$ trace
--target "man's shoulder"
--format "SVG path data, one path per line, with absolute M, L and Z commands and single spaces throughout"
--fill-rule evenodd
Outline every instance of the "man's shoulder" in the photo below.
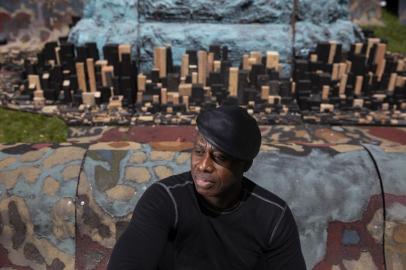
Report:
M 170 176 L 162 180 L 156 182 L 156 184 L 160 185 L 166 188 L 167 189 L 175 189 L 185 187 L 189 185 L 193 184 L 193 182 L 191 176 L 190 171 Z
M 260 205 L 267 208 L 274 208 L 279 209 L 283 211 L 287 207 L 287 203 L 281 198 L 277 195 L 270 191 L 262 187 L 250 180 L 246 178 L 244 178 L 244 189 L 247 193 L 253 203 Z

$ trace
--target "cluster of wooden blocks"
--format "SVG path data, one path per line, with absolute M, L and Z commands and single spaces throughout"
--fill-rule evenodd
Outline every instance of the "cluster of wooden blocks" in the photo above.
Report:
M 341 44 L 334 41 L 318 43 L 316 49 L 304 57 L 297 57 L 293 62 L 291 79 L 284 79 L 279 76 L 282 67 L 278 52 L 270 51 L 265 53 L 254 51 L 243 55 L 239 66 L 233 66 L 228 56 L 230 51 L 227 46 L 212 45 L 206 50 L 186 50 L 181 59 L 180 65 L 174 65 L 171 46 L 155 47 L 153 58 L 153 68 L 146 72 L 139 72 L 137 59 L 132 58 L 133 48 L 126 44 L 108 44 L 103 47 L 104 59 L 100 59 L 96 43 L 88 43 L 83 46 L 75 46 L 65 40 L 47 43 L 35 59 L 25 59 L 25 80 L 19 87 L 15 100 L 19 102 L 33 102 L 35 107 L 40 108 L 46 104 L 56 104 L 74 107 L 83 107 L 109 111 L 126 111 L 132 113 L 197 113 L 201 110 L 224 104 L 229 104 L 246 106 L 250 111 L 277 114 L 284 114 L 288 112 L 308 114 L 327 113 L 338 113 L 352 111 L 387 111 L 402 112 L 406 110 L 406 57 L 386 51 L 387 44 L 376 38 L 369 38 L 363 43 L 353 44 L 349 52 L 343 52 Z
M 371 111 L 406 110 L 406 58 L 401 55 L 386 52 L 387 44 L 376 38 L 369 38 L 363 43 L 357 43 L 352 45 L 348 53 L 342 52 L 341 45 L 333 41 L 318 44 L 316 50 L 310 53 L 308 57 L 303 59 L 296 59 L 293 77 L 297 94 L 297 99 L 302 111 L 329 111 L 338 110 L 345 111 L 365 108 Z

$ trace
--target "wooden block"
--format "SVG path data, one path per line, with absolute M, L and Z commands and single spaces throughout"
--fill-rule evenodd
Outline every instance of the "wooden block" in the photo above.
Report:
M 333 112 L 334 110 L 334 106 L 333 104 L 323 103 L 321 104 L 320 105 L 320 112 L 324 112 L 328 111 L 329 112 Z
M 341 95 L 345 95 L 346 85 L 347 87 L 348 76 L 347 74 L 343 74 L 343 75 L 340 80 L 339 89 L 339 93 L 340 97 Z
M 352 62 L 348 60 L 347 59 L 346 64 L 347 65 L 346 72 L 347 74 L 351 72 L 352 64 Z
M 93 92 L 82 92 L 82 104 L 84 104 L 90 106 L 94 106 L 95 104 L 95 97 Z
M 50 76 L 50 74 L 48 73 L 43 73 L 42 78 L 44 80 L 48 80 Z
M 152 103 L 155 104 L 160 104 L 160 95 L 153 95 L 152 98 Z M 151 106 L 152 108 L 152 105 Z
M 125 54 L 130 54 L 131 56 L 131 45 L 129 44 L 120 44 L 118 48 L 119 58 L 120 63 L 122 60 L 122 55 Z
M 377 66 L 376 72 L 376 76 L 379 78 L 377 80 L 380 82 L 382 80 L 382 76 L 383 76 L 386 64 L 386 60 L 384 59 L 382 59 Z
M 367 60 L 370 56 L 370 52 L 372 48 L 372 47 L 374 44 L 378 44 L 380 43 L 380 39 L 378 38 L 368 38 L 367 45 L 367 50 L 366 52 Z M 374 55 L 373 57 L 375 57 Z
M 322 90 L 322 99 L 323 101 L 327 101 L 329 97 L 330 87 L 329 85 L 323 85 Z
M 186 109 L 187 110 L 188 110 L 189 104 L 189 96 L 182 96 L 182 103 L 185 105 Z
M 160 50 L 160 68 L 159 66 L 160 74 L 160 78 L 163 78 L 167 76 L 167 51 L 166 47 L 161 47 Z
M 396 70 L 398 72 L 402 72 L 405 68 L 405 61 L 403 60 L 398 60 L 398 62 Z
M 199 51 L 198 52 L 198 83 L 203 85 L 204 86 L 206 85 L 207 71 L 207 52 L 202 50 L 201 50 Z
M 389 92 L 393 92 L 394 91 L 397 79 L 397 73 L 392 73 L 390 77 L 390 79 L 388 85 L 388 90 Z
M 314 53 L 313 53 L 311 54 L 310 55 L 310 62 L 317 62 L 318 58 L 318 55 Z
M 389 109 L 389 103 L 383 103 L 381 109 L 384 111 L 388 111 Z
M 103 64 L 101 72 L 102 78 L 102 86 L 106 87 L 107 85 L 108 87 L 112 86 L 112 78 L 114 75 L 114 67 L 112 66 L 104 66 Z
M 357 55 L 361 53 L 363 47 L 363 43 L 355 43 L 355 47 L 354 54 L 358 54 Z
M 187 77 L 189 74 L 189 56 L 188 54 L 184 54 L 182 57 L 181 70 L 181 77 Z
M 292 82 L 291 85 L 291 94 L 295 94 L 296 92 L 296 82 Z
M 39 75 L 35 75 L 31 74 L 32 75 L 28 75 L 28 80 L 29 88 L 32 88 L 38 90 L 42 90 L 41 84 L 40 81 Z
M 339 74 L 339 69 L 340 65 L 336 63 L 332 65 L 334 66 L 333 67 L 331 79 L 334 81 L 338 80 Z
M 262 56 L 261 52 L 257 51 L 252 51 L 250 54 L 250 58 L 254 58 L 255 59 L 255 63 L 253 64 L 257 64 L 261 63 L 262 57 Z
M 356 81 L 355 85 L 354 94 L 357 96 L 361 96 L 361 92 L 363 83 L 363 78 L 364 80 L 363 76 L 356 76 Z
M 96 92 L 96 81 L 95 72 L 94 61 L 92 58 L 88 58 L 87 60 L 86 58 L 86 65 L 88 74 L 90 90 L 92 92 Z
M 207 70 L 208 74 L 213 71 L 214 59 L 214 53 L 210 52 L 208 54 L 208 68 Z
M 347 66 L 347 64 L 345 63 L 340 63 L 339 66 L 338 79 L 341 79 L 344 74 L 346 74 Z
M 167 101 L 168 103 L 172 103 L 173 104 L 174 97 L 173 96 L 174 92 L 168 92 L 167 95 Z
M 374 98 L 378 101 L 383 102 L 386 97 L 386 94 L 374 94 L 373 97 Z
M 163 105 L 167 104 L 167 89 L 165 88 L 161 88 L 161 104 Z
M 121 110 L 122 108 L 122 104 L 123 96 L 121 95 L 111 96 L 109 101 L 108 108 L 110 110 L 114 109 Z
M 192 94 L 192 84 L 185 84 L 183 83 L 179 85 L 179 87 L 178 91 L 181 96 L 191 96 Z
M 212 62 L 214 63 L 213 66 L 213 71 L 217 73 L 220 73 L 221 71 L 221 61 L 215 60 L 217 61 Z
M 44 98 L 43 91 L 41 90 L 35 90 L 34 93 L 34 97 L 37 98 Z
M 387 45 L 383 43 L 379 43 L 377 47 L 377 49 L 375 53 L 374 59 L 374 63 L 379 65 L 379 62 L 383 60 L 385 56 Z
M 106 60 L 97 60 L 95 64 L 97 66 L 102 66 L 100 67 L 107 66 L 108 65 L 108 61 Z
M 166 47 L 155 47 L 154 50 L 154 68 L 158 69 L 159 71 L 159 77 L 161 78 L 166 77 L 167 72 L 166 53 Z
M 330 42 L 330 47 L 328 59 L 328 64 L 332 64 L 334 60 L 336 52 L 337 44 L 337 42 L 335 41 L 330 41 L 329 44 Z
M 242 59 L 243 63 L 243 70 L 249 70 L 250 66 L 249 65 L 249 56 L 248 54 L 244 54 L 243 57 L 243 61 Z
M 280 96 L 270 95 L 268 97 L 268 103 L 271 104 L 275 104 L 276 102 L 280 104 L 281 98 Z
M 402 76 L 398 75 L 396 79 L 396 87 L 404 87 L 406 79 L 406 77 L 404 76 Z
M 265 85 L 261 87 L 261 99 L 266 101 L 268 100 L 270 87 L 266 85 Z
M 198 82 L 198 73 L 196 72 L 192 72 L 192 84 L 197 84 Z
M 137 94 L 137 99 L 136 103 L 138 104 L 142 104 L 143 100 L 143 91 L 138 91 Z
M 238 85 L 239 69 L 236 67 L 231 67 L 229 70 L 229 85 L 228 92 L 229 90 L 229 95 L 235 97 L 238 95 Z
M 364 103 L 364 100 L 362 99 L 354 99 L 353 102 L 353 107 L 355 107 L 362 108 Z
M 173 104 L 175 105 L 179 105 L 179 97 L 180 97 L 178 92 L 173 92 L 172 94 L 173 100 Z
M 248 70 L 251 70 L 253 65 L 255 65 L 257 63 L 257 59 L 254 57 L 250 57 L 248 61 Z
M 140 91 L 144 92 L 146 88 L 145 89 L 146 85 L 146 76 L 144 74 L 140 73 L 137 77 L 137 81 L 138 91 Z
M 266 68 L 269 69 L 275 68 L 276 69 L 278 68 L 279 60 L 279 53 L 276 51 L 269 51 L 267 52 L 266 61 Z
M 61 65 L 60 54 L 60 47 L 56 47 L 55 50 L 56 59 L 54 60 L 56 60 L 56 64 L 59 66 Z
M 85 73 L 85 68 L 84 63 L 78 62 L 76 64 L 76 70 L 78 85 L 80 90 L 84 92 L 87 92 L 86 78 Z

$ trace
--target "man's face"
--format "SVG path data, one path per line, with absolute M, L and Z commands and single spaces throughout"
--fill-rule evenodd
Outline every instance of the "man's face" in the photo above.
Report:
M 197 136 L 192 153 L 191 162 L 191 171 L 197 192 L 205 198 L 210 197 L 227 196 L 228 192 L 232 190 L 240 185 L 246 162 L 232 158 L 214 147 L 199 133 Z

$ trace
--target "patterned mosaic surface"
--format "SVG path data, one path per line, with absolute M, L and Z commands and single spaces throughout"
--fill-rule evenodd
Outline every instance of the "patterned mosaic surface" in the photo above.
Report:
M 29 145 L 22 144 L 9 146 L 0 144 L 0 266 L 15 269 L 73 269 L 75 261 L 75 200 L 78 177 L 85 149 L 77 146 L 61 145 L 56 148 L 51 145 Z
M 145 189 L 152 183 L 169 175 L 188 170 L 193 137 L 196 131 L 194 127 L 171 127 L 97 128 L 86 131 L 82 129 L 71 129 L 70 140 L 76 144 L 67 143 L 60 145 L 0 145 L 0 224 L 0 269 L 104 269 L 115 241 L 128 224 L 134 206 Z M 406 187 L 405 181 L 406 147 L 406 130 L 401 128 L 375 128 L 292 126 L 261 127 L 264 139 L 261 151 L 248 175 L 254 181 L 278 194 L 288 202 L 294 212 L 299 228 L 304 254 L 309 269 L 326 270 L 384 269 L 384 261 L 389 270 L 405 269 Z
M 385 149 L 392 147 L 397 147 L 402 145 L 406 145 L 406 128 L 384 127 L 334 126 L 334 127 L 311 125 L 301 125 L 289 126 L 276 125 L 272 126 L 261 126 L 263 141 L 264 144 L 273 144 L 277 143 L 306 145 L 355 145 L 363 143 L 378 145 Z M 141 143 L 165 141 L 192 142 L 196 131 L 195 126 L 145 126 L 123 127 L 101 126 L 99 127 L 70 127 L 68 133 L 68 141 L 72 143 L 89 143 L 115 141 L 133 141 Z M 341 151 L 346 150 L 341 146 Z

